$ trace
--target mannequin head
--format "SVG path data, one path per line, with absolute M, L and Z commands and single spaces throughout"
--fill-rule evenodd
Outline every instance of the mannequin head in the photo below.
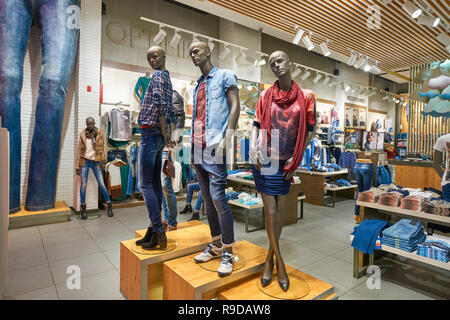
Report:
M 289 57 L 286 52 L 280 51 L 276 51 L 271 54 L 268 61 L 270 67 L 275 76 L 280 79 L 285 77 L 290 74 L 290 70 L 291 62 Z
M 148 49 L 147 55 L 147 59 L 152 69 L 161 71 L 165 70 L 165 64 L 166 56 L 165 52 L 161 47 L 157 46 L 153 46 Z
M 211 55 L 211 51 L 210 48 L 207 43 L 203 42 L 196 42 L 192 44 L 191 44 L 189 48 L 189 54 L 195 66 L 200 67 L 200 68 L 205 65 L 205 64 L 210 62 Z
M 87 128 L 86 128 L 88 132 L 92 132 L 94 130 L 95 126 L 95 121 L 92 117 L 88 117 L 86 120 L 86 124 Z

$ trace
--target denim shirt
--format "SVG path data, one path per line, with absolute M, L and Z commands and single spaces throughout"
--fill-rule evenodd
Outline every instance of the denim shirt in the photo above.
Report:
M 228 103 L 226 94 L 229 88 L 234 86 L 238 89 L 237 77 L 232 71 L 224 69 L 219 69 L 214 66 L 206 78 L 206 124 L 205 128 L 206 134 L 206 147 L 210 147 L 219 143 L 225 135 L 227 129 L 230 110 Z M 205 80 L 203 75 L 198 81 L 197 85 L 194 91 L 193 100 L 193 111 L 191 131 L 191 138 L 192 136 L 196 115 L 197 107 L 197 95 L 200 84 Z

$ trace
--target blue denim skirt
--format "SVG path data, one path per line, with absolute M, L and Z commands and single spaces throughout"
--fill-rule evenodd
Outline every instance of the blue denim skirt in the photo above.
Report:
M 273 196 L 283 195 L 287 195 L 290 190 L 291 182 L 287 180 L 283 177 L 284 170 L 283 170 L 287 160 L 280 160 L 277 172 L 273 174 L 263 175 L 256 169 L 254 165 L 250 165 L 252 170 L 255 182 L 256 188 L 258 192 Z M 264 166 L 264 168 L 270 167 L 270 163 Z

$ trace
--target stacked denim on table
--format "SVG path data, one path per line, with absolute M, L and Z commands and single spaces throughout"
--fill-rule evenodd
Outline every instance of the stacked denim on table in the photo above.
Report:
M 378 236 L 383 229 L 390 226 L 389 222 L 378 220 L 380 219 L 373 219 L 369 220 L 365 220 L 359 225 L 355 227 L 353 232 L 351 233 L 354 237 L 351 245 L 356 249 L 364 253 L 374 254 L 375 245 Z
M 442 239 L 430 236 L 429 236 L 424 243 L 418 245 L 417 255 L 429 258 L 440 261 L 446 263 L 450 262 L 450 241 L 446 241 Z
M 382 244 L 400 249 L 408 252 L 412 252 L 417 250 L 418 244 L 422 243 L 426 240 L 426 236 L 423 229 L 422 225 L 419 221 L 415 222 L 409 219 L 402 219 L 391 227 L 386 229 L 382 233 Z

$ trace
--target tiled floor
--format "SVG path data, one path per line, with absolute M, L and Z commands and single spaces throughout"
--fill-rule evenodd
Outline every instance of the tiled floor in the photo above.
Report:
M 119 241 L 133 238 L 135 230 L 147 228 L 148 220 L 146 207 L 136 207 L 116 210 L 114 218 L 108 218 L 102 210 L 100 219 L 84 221 L 72 217 L 72 221 L 68 222 L 22 229 L 10 230 L 8 235 L 9 248 L 6 299 L 125 299 L 120 291 L 120 262 Z M 353 220 L 353 201 L 340 201 L 332 208 L 304 204 L 304 219 L 295 224 L 283 228 L 280 241 L 281 251 L 286 263 L 335 286 L 335 291 L 341 300 L 394 299 L 450 299 L 450 275 L 445 271 L 409 261 L 405 262 L 393 256 L 382 257 L 377 263 L 381 266 L 381 289 L 369 290 L 367 284 L 369 277 L 365 276 L 355 280 L 352 275 L 353 251 L 350 244 L 349 235 L 355 226 Z M 268 249 L 269 244 L 265 230 L 249 233 L 245 233 L 242 217 L 235 216 L 235 240 L 247 240 Z M 68 267 L 74 265 L 79 266 L 81 271 L 81 290 L 68 290 L 71 273 L 67 273 Z M 179 222 L 187 220 L 191 215 L 179 215 Z M 183 208 L 184 202 L 178 202 L 179 209 Z M 206 217 L 202 217 L 203 222 L 207 223 Z

